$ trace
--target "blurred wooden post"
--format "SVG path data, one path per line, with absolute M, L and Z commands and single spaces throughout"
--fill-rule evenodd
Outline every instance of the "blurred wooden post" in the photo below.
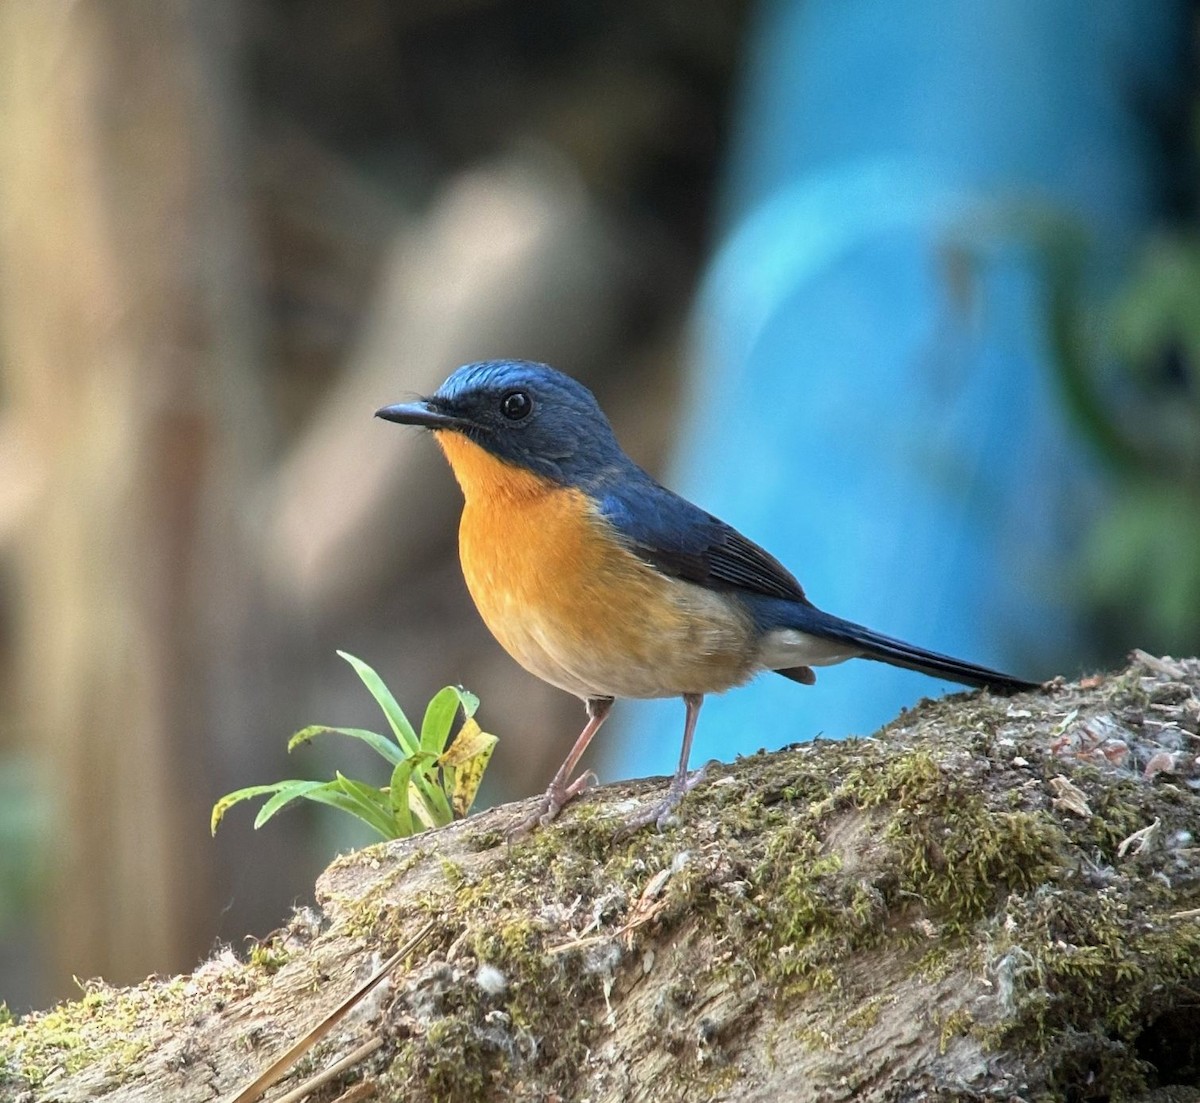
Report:
M 54 891 L 46 927 L 56 987 L 72 974 L 122 979 L 191 965 L 208 947 L 215 912 L 206 832 L 206 699 L 215 673 L 204 665 L 197 635 L 225 619 L 232 640 L 247 609 L 248 573 L 239 566 L 238 495 L 264 433 L 253 385 L 254 333 L 243 203 L 236 187 L 231 0 L 105 0 L 104 4 L 8 0 L 0 8 L 0 357 L 4 399 L 29 443 L 40 494 L 16 541 L 23 727 L 55 790 Z

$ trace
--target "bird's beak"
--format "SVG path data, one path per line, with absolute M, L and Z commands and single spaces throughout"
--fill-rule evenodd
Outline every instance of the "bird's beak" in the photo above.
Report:
M 468 423 L 465 419 L 459 418 L 437 409 L 428 398 L 411 403 L 386 406 L 377 410 L 375 416 L 382 419 L 398 423 L 420 426 L 431 429 L 458 429 L 466 427 Z

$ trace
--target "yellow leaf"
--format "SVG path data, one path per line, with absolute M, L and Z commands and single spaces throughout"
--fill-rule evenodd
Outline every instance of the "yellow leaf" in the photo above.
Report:
M 439 764 L 453 771 L 452 805 L 457 816 L 465 817 L 474 801 L 479 786 L 497 741 L 495 736 L 482 731 L 475 719 L 468 718 L 463 724 L 451 745 L 439 758 Z

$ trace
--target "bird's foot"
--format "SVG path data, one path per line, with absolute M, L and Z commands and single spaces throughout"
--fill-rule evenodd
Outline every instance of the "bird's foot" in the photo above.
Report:
M 584 792 L 597 781 L 596 775 L 589 769 L 568 784 L 556 781 L 552 782 L 546 791 L 534 812 L 508 832 L 508 837 L 510 841 L 526 836 L 538 827 L 547 826 L 555 819 L 566 805 Z
M 677 774 L 673 777 L 665 798 L 659 803 L 631 818 L 616 834 L 616 839 L 621 840 L 654 823 L 660 832 L 676 821 L 675 810 L 685 796 L 703 780 L 707 772 L 708 763 L 691 773 Z

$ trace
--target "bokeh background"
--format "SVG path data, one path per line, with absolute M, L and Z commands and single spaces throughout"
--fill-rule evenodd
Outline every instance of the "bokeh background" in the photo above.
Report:
M 1200 651 L 1200 249 L 1197 233 L 1197 5 L 1191 0 L 759 0 L 643 0 L 597 4 L 544 0 L 174 0 L 88 4 L 13 0 L 0 4 L 0 999 L 17 1011 L 71 993 L 73 976 L 125 981 L 190 968 L 217 944 L 277 927 L 337 848 L 365 841 L 312 810 L 296 809 L 255 834 L 241 808 L 209 839 L 211 802 L 242 784 L 356 769 L 354 747 L 283 754 L 287 735 L 310 722 L 374 726 L 373 706 L 335 648 L 370 661 L 413 713 L 445 682 L 463 682 L 482 697 L 481 721 L 502 738 L 486 782 L 490 801 L 539 791 L 578 730 L 579 704 L 533 680 L 502 654 L 473 614 L 453 553 L 458 493 L 430 441 L 371 419 L 375 407 L 432 389 L 460 362 L 498 356 L 549 360 L 592 385 L 632 455 L 789 562 L 818 604 L 891 633 L 1035 678 L 1117 663 L 1132 646 L 1179 654 Z M 812 690 L 773 678 L 705 706 L 695 758 L 866 730 L 940 685 L 861 662 L 823 674 Z M 666 702 L 624 707 L 605 749 L 605 777 L 671 769 L 683 710 Z

